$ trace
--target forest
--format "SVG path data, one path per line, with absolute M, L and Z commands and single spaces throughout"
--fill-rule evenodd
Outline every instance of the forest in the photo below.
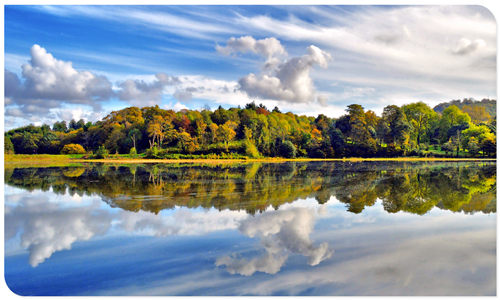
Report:
M 346 113 L 338 118 L 330 118 L 322 114 L 315 117 L 281 112 L 278 106 L 271 110 L 262 104 L 248 103 L 244 108 L 236 107 L 225 109 L 220 106 L 212 111 L 208 106 L 197 110 L 184 109 L 179 111 L 161 109 L 158 105 L 149 107 L 130 107 L 112 112 L 100 121 L 88 123 L 84 120 L 58 121 L 51 126 L 45 124 L 40 126 L 30 125 L 10 130 L 5 133 L 5 154 L 81 154 L 85 158 L 105 158 L 112 155 L 133 158 L 260 158 L 272 157 L 295 158 L 398 157 L 496 157 L 496 100 L 484 99 L 480 101 L 465 99 L 438 104 L 434 109 L 422 101 L 399 106 L 387 105 L 380 116 L 370 110 L 366 111 L 362 105 L 354 104 L 347 106 Z

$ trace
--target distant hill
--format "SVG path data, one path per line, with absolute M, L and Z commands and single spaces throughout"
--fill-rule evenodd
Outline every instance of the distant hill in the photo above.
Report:
M 449 102 L 445 102 L 439 104 L 432 109 L 437 112 L 442 114 L 443 110 L 452 105 L 455 105 L 461 109 L 465 106 L 470 106 L 474 107 L 476 106 L 485 108 L 485 110 L 491 117 L 496 118 L 496 100 L 492 99 L 475 100 L 471 98 L 467 99 L 465 98 L 462 100 L 453 100 Z

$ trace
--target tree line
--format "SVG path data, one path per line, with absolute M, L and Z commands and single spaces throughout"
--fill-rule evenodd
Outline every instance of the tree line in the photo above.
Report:
M 5 133 L 5 153 L 28 154 L 88 154 L 88 157 L 104 157 L 109 154 L 127 154 L 149 158 L 168 158 L 176 155 L 238 157 L 332 158 L 355 157 L 450 156 L 487 157 L 496 156 L 496 116 L 491 116 L 481 105 L 449 105 L 438 113 L 422 101 L 401 106 L 387 105 L 380 116 L 358 104 L 349 105 L 344 115 L 338 118 L 330 118 L 322 114 L 315 117 L 281 112 L 278 106 L 271 110 L 262 104 L 257 105 L 253 101 L 245 106 L 226 109 L 220 106 L 213 111 L 208 107 L 197 110 L 184 109 L 178 112 L 162 109 L 158 105 L 149 107 L 130 107 L 112 112 L 100 121 L 95 122 L 75 121 L 56 121 L 52 127 L 45 124 L 40 126 L 30 125 L 10 130 Z

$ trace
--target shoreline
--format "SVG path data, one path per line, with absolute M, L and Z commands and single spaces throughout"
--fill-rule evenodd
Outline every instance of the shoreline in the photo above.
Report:
M 424 162 L 428 161 L 432 162 L 433 161 L 496 161 L 496 159 L 490 158 L 435 158 L 364 158 L 326 159 L 315 159 L 311 158 L 303 159 L 286 159 L 281 159 L 98 159 L 76 160 L 72 160 L 75 161 L 97 163 L 152 163 L 208 163 L 237 163 L 262 162 L 271 163 L 294 162 L 306 162 L 323 161 L 342 162 L 381 161 L 420 161 Z
M 69 164 L 101 163 L 112 164 L 149 164 L 153 163 L 158 164 L 187 163 L 217 164 L 236 163 L 251 163 L 255 162 L 268 163 L 301 162 L 329 162 L 366 162 L 370 161 L 375 162 L 389 161 L 402 162 L 451 162 L 455 161 L 460 162 L 484 161 L 485 162 L 496 162 L 496 158 L 431 158 L 413 157 L 381 158 L 328 158 L 324 159 L 308 158 L 297 158 L 293 159 L 277 158 L 245 159 L 142 159 L 118 158 L 96 159 L 85 159 L 66 156 L 54 156 L 44 155 L 42 157 L 21 155 L 17 158 L 16 155 L 6 155 L 4 158 L 4 167 L 17 165 L 24 166 L 34 165 L 47 166 L 51 165 L 58 166 Z

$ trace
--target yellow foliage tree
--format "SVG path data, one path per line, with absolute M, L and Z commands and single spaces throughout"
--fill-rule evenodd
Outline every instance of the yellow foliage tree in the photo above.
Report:
M 84 154 L 86 153 L 84 148 L 79 144 L 66 144 L 61 151 L 61 154 Z

